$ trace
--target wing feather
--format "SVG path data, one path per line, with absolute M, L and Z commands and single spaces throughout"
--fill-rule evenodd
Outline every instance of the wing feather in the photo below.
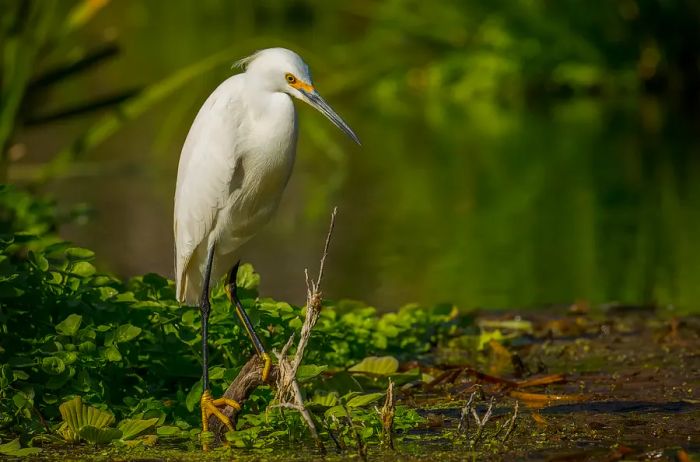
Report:
M 231 183 L 240 153 L 237 134 L 242 120 L 241 75 L 236 75 L 223 82 L 208 98 L 196 116 L 183 147 L 179 161 L 174 211 L 175 265 L 177 297 L 181 302 L 196 303 L 201 286 L 201 273 L 208 248 L 209 235 L 215 227 L 219 211 L 224 208 L 229 197 Z

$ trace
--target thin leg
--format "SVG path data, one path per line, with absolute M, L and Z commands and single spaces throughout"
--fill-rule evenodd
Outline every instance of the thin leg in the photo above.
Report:
M 200 304 L 202 327 L 202 357 L 203 367 L 202 376 L 203 392 L 200 400 L 200 404 L 202 421 L 202 432 L 208 432 L 208 423 L 209 417 L 213 415 L 221 421 L 230 431 L 234 430 L 233 426 L 229 418 L 220 411 L 218 407 L 230 406 L 239 411 L 241 406 L 235 401 L 227 398 L 213 399 L 209 387 L 208 364 L 208 322 L 211 309 L 209 297 L 209 291 L 211 274 L 214 254 L 214 245 L 208 250 L 207 260 L 201 295 Z M 203 439 L 203 449 L 208 451 L 208 443 Z
M 268 379 L 272 362 L 261 341 L 254 329 L 249 317 L 242 305 L 237 295 L 237 288 L 236 277 L 240 262 L 239 260 L 233 267 L 229 274 L 228 284 L 226 286 L 226 291 L 230 301 L 235 305 L 237 314 L 255 348 L 258 355 L 264 361 L 264 365 L 262 373 L 262 379 L 265 383 Z
M 203 372 L 202 376 L 203 390 L 209 390 L 208 361 L 208 322 L 211 309 L 209 294 L 210 280 L 212 268 L 214 252 L 215 247 L 212 245 L 209 250 L 207 255 L 207 259 L 204 277 L 202 285 L 202 292 L 200 300 L 202 339 L 202 352 Z

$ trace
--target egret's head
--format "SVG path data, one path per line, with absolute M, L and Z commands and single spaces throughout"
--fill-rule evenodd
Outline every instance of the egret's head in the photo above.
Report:
M 320 95 L 314 87 L 309 68 L 299 55 L 292 51 L 284 48 L 271 48 L 258 51 L 252 55 L 237 62 L 245 71 L 266 89 L 270 91 L 286 93 L 307 103 L 322 113 L 333 123 L 342 130 L 354 141 L 360 145 L 359 139 L 347 124 L 329 105 Z

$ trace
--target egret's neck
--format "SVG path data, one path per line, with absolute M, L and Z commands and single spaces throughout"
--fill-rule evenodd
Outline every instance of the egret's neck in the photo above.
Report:
M 277 117 L 289 111 L 290 107 L 293 112 L 293 102 L 288 94 L 277 91 L 264 83 L 266 79 L 259 79 L 252 75 L 246 75 L 244 97 L 253 117 L 257 119 L 271 117 Z

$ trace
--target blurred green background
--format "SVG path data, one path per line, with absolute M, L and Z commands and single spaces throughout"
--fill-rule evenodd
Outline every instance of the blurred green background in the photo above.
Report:
M 571 0 L 353 1 L 106 1 L 0 0 L 2 63 L 0 113 L 1 173 L 5 180 L 53 195 L 64 208 L 86 203 L 92 214 L 61 229 L 63 236 L 97 251 L 99 268 L 124 276 L 154 271 L 172 276 L 172 203 L 179 150 L 198 107 L 219 82 L 235 72 L 230 63 L 260 48 L 283 45 L 300 53 L 310 65 L 318 89 L 360 136 L 364 146 L 357 148 L 319 114 L 299 105 L 301 129 L 296 168 L 276 219 L 241 252 L 263 274 L 262 294 L 301 303 L 304 297 L 303 269 L 316 267 L 331 207 L 340 206 L 324 291 L 328 298 L 358 298 L 388 309 L 412 300 L 424 303 L 450 301 L 465 307 L 531 307 L 577 301 L 652 303 L 700 312 L 700 26 L 700 3 L 695 0 L 608 0 L 585 2 Z

